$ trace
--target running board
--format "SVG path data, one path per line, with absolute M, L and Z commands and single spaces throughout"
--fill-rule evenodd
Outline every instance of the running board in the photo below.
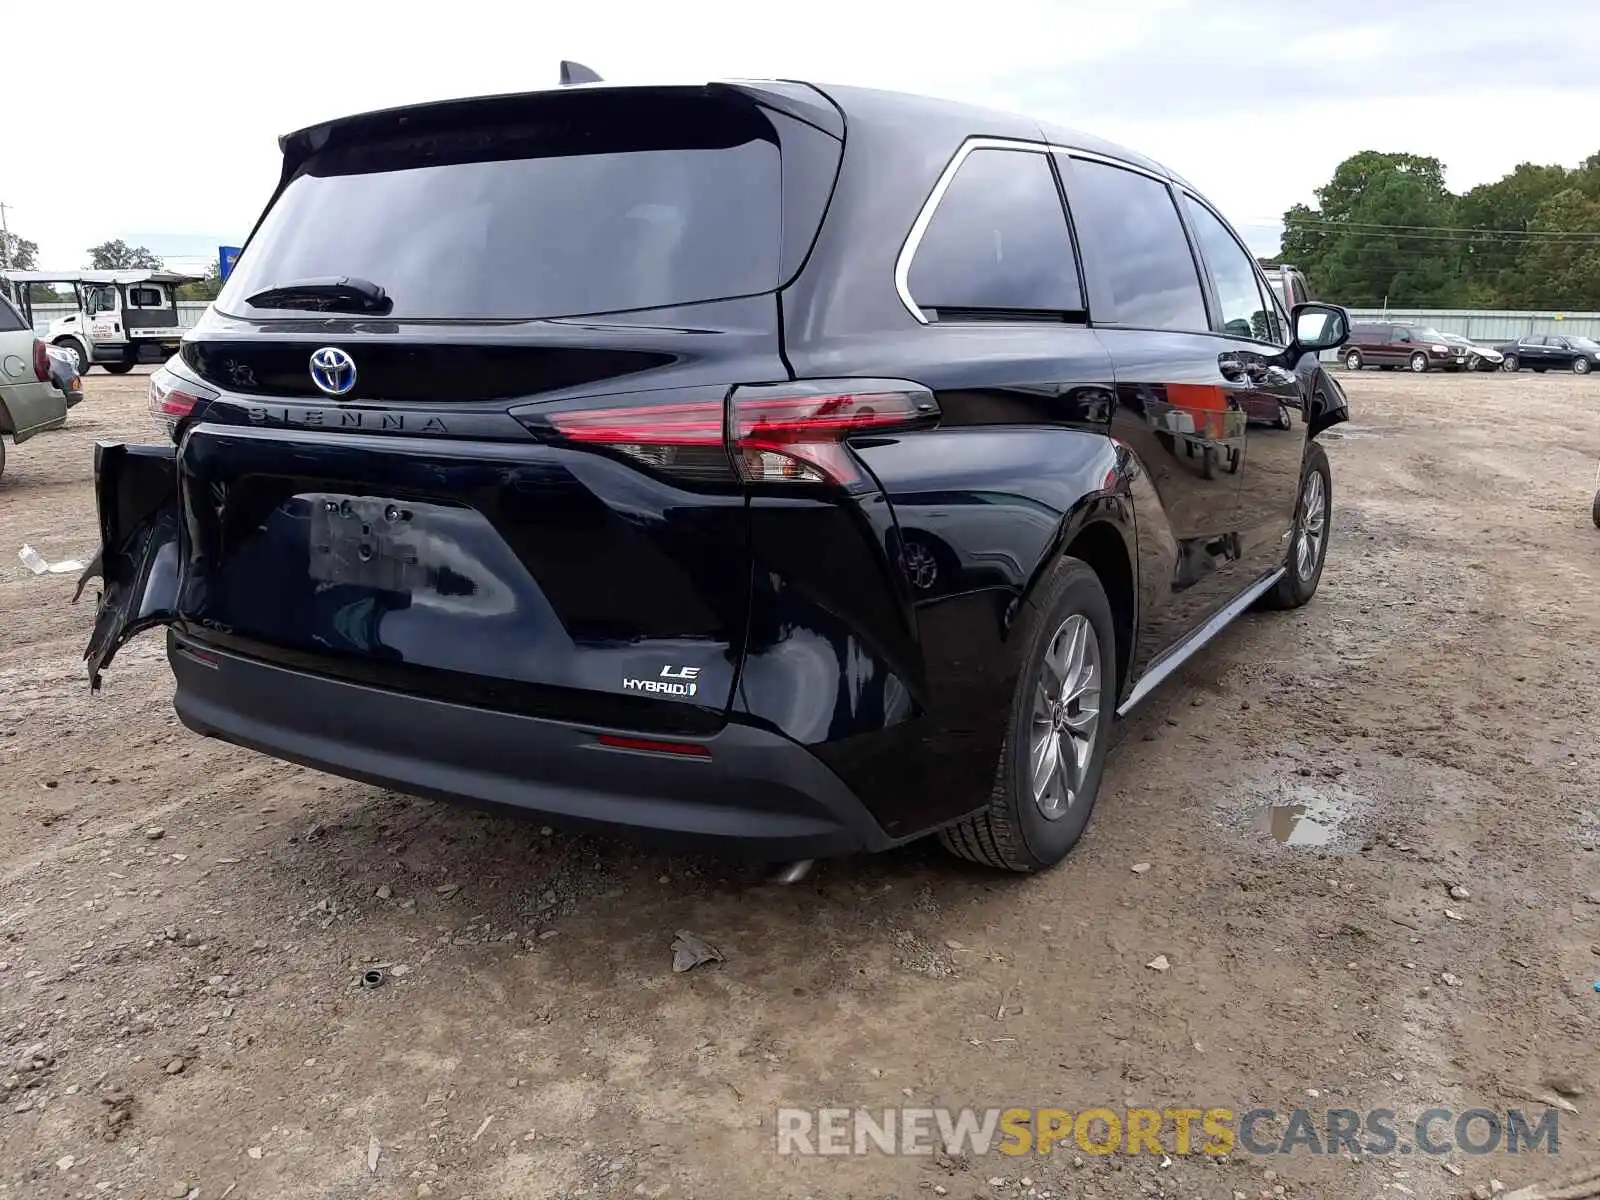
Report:
M 1119 717 L 1124 717 L 1194 654 L 1206 645 L 1257 599 L 1279 581 L 1285 575 L 1285 568 L 1280 567 L 1237 596 L 1170 651 L 1139 679 L 1125 702 L 1116 710 Z

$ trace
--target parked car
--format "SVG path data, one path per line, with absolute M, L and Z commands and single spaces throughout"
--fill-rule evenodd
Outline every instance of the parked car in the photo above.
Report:
M 93 685 L 129 636 L 165 625 L 178 716 L 192 730 L 385 787 L 780 860 L 883 848 L 936 832 L 957 855 L 1022 872 L 1051 866 L 1078 840 L 1095 802 L 1111 726 L 1246 608 L 1306 605 L 1323 573 L 1331 508 L 1330 466 L 1315 436 L 1348 413 L 1314 385 L 1316 353 L 1346 340 L 1345 311 L 1312 303 L 1284 313 L 1242 241 L 1200 193 L 1147 158 L 1092 137 L 1007 114 L 873 90 L 745 81 L 700 86 L 575 89 L 429 104 L 335 120 L 285 137 L 282 182 L 219 299 L 183 340 L 181 362 L 207 406 L 176 444 L 97 447 L 103 593 L 86 657 Z
M 1461 346 L 1449 343 L 1443 334 L 1433 328 L 1404 322 L 1361 322 L 1352 325 L 1348 340 L 1341 349 L 1341 356 L 1347 369 L 1357 370 L 1370 365 L 1390 370 L 1400 366 L 1419 373 L 1433 369 L 1468 370 L 1467 353 Z
M 31 325 L 9 299 L 0 294 L 0 435 L 10 435 L 14 443 L 21 444 L 38 433 L 59 427 L 65 423 L 69 398 L 52 381 L 51 360 L 46 344 L 35 336 Z M 4 440 L 0 437 L 0 474 L 4 471 L 5 459 Z
M 1467 358 L 1466 368 L 1469 370 L 1494 371 L 1502 370 L 1503 356 L 1498 350 L 1486 346 L 1482 346 L 1459 334 L 1446 333 L 1442 335 L 1444 342 L 1453 347 L 1458 347 L 1465 351 Z
M 1600 344 L 1586 337 L 1559 335 L 1529 335 L 1512 342 L 1505 343 L 1496 347 L 1503 357 L 1503 369 L 1514 372 L 1526 367 L 1540 373 L 1550 369 L 1566 370 L 1583 375 L 1600 366 Z
M 49 361 L 49 372 L 52 384 L 62 393 L 67 409 L 74 407 L 83 400 L 83 385 L 76 355 L 54 346 L 47 346 L 46 351 Z

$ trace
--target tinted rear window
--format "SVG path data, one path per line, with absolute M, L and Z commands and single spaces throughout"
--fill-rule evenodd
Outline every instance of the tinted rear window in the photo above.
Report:
M 961 164 L 927 226 L 908 273 L 908 288 L 917 304 L 931 308 L 1019 310 L 1082 310 L 1083 304 L 1068 225 L 1050 165 L 1042 153 L 980 148 L 970 153 Z
M 696 94 L 632 103 L 598 95 L 562 105 L 560 115 L 379 137 L 331 145 L 306 162 L 265 217 L 217 302 L 225 312 L 251 312 L 247 296 L 292 282 L 334 276 L 362 277 L 384 288 L 393 302 L 392 317 L 533 318 L 582 315 L 690 303 L 770 291 L 778 287 L 782 208 L 779 148 L 771 125 L 751 105 Z
M 1138 328 L 1207 331 L 1209 327 L 1197 266 L 1167 185 L 1146 175 L 1093 161 L 1076 160 L 1071 163 L 1068 200 L 1076 222 L 1087 265 L 1102 272 L 1111 290 L 1117 324 Z

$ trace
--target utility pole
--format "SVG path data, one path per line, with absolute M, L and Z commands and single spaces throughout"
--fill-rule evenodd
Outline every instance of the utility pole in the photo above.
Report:
M 5 215 L 8 205 L 0 200 L 0 268 L 9 269 L 11 265 L 9 228 Z

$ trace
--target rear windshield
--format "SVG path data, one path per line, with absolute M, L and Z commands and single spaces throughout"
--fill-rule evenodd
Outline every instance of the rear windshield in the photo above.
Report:
M 348 275 L 378 284 L 394 302 L 390 317 L 493 319 L 574 316 L 689 303 L 768 292 L 778 287 L 781 223 L 780 155 L 773 127 L 753 106 L 702 94 L 658 96 L 647 106 L 594 95 L 559 105 L 561 112 L 481 125 L 336 141 L 307 161 L 265 216 L 216 303 L 224 312 L 259 315 L 246 298 L 293 282 Z

